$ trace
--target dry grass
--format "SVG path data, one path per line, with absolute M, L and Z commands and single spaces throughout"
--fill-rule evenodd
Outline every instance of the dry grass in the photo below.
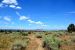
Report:
M 1 32 L 0 37 L 0 50 L 11 50 L 11 49 L 14 44 L 20 44 L 24 46 L 26 46 L 29 40 L 27 37 L 14 33 L 15 34 L 2 34 Z
M 12 46 L 16 44 L 20 44 L 25 47 L 29 44 L 29 42 L 31 40 L 31 38 L 33 39 L 36 39 L 36 43 L 38 40 L 37 39 L 39 39 L 39 38 L 36 38 L 36 37 L 43 37 L 40 39 L 43 40 L 42 42 L 44 41 L 44 37 L 47 37 L 47 40 L 45 39 L 46 41 L 48 40 L 49 42 L 48 43 L 50 43 L 50 47 L 51 45 L 54 46 L 54 45 L 57 45 L 58 42 L 57 42 L 57 40 L 62 40 L 60 41 L 60 48 L 59 48 L 60 50 L 75 50 L 75 32 L 72 33 L 68 33 L 66 34 L 66 32 L 35 32 L 35 34 L 33 33 L 28 35 L 28 36 L 26 34 L 22 34 L 20 32 L 14 32 L 9 34 L 0 33 L 0 50 L 11 50 Z M 33 41 L 33 44 L 31 43 L 32 46 L 34 44 L 36 46 L 36 44 L 34 43 L 34 40 L 32 40 Z M 36 36 L 33 38 L 31 36 L 32 34 Z M 55 40 L 53 40 L 53 37 L 57 37 L 57 39 L 55 38 Z M 48 38 L 51 38 L 51 39 L 48 40 Z M 52 41 L 54 41 L 54 44 L 52 44 L 53 42 Z M 25 37 L 24 35 L 26 35 Z M 51 35 L 49 36 L 49 35 Z M 30 35 L 30 36 L 29 35 Z M 48 36 L 48 37 L 47 36 Z M 53 37 L 52 37 L 53 36 Z M 30 37 L 30 38 L 29 37 Z M 51 38 L 52 37 L 52 38 Z M 51 41 L 52 40 L 52 41 Z M 56 46 L 55 46 L 56 47 Z M 34 48 L 33 48 L 34 49 Z M 57 50 L 58 50 L 58 49 Z

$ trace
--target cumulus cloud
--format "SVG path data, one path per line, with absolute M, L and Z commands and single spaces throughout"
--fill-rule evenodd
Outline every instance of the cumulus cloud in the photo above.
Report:
M 29 18 L 25 16 L 20 16 L 19 20 L 20 19 L 21 20 L 25 20 Z
M 15 5 L 9 5 L 9 7 L 13 8 L 17 8 L 16 7 Z
M 11 4 L 18 5 L 17 1 L 15 0 L 3 0 L 2 3 L 7 4 Z
M 34 21 L 30 19 L 27 20 L 27 21 L 32 24 L 35 24 L 43 26 L 48 26 L 43 23 L 44 22 L 38 21 Z
M 29 19 L 27 21 L 30 23 L 34 23 L 36 22 Z
M 40 21 L 38 21 L 34 23 L 38 24 L 42 24 L 44 23 Z
M 10 16 L 0 16 L 0 19 L 3 21 L 0 21 L 0 24 L 6 24 L 4 25 L 13 24 L 11 25 L 15 24 L 12 20 Z
M 4 20 L 9 21 L 10 21 L 12 20 L 8 17 L 4 17 Z
M 20 15 L 21 14 L 17 12 L 15 13 L 19 16 L 19 20 L 23 20 L 30 19 L 28 17 Z
M 21 14 L 17 12 L 15 13 L 19 16 L 19 20 L 25 20 L 29 22 L 29 24 L 34 24 L 44 26 L 48 26 L 43 23 L 44 22 L 39 21 L 35 21 L 30 18 L 29 18 L 26 16 L 19 15 Z
M 22 9 L 20 6 L 10 5 L 8 6 L 15 9 Z
M 16 9 L 23 9 L 19 6 L 17 6 Z
M 17 0 L 4 0 L 0 3 L 0 7 L 6 7 L 4 6 L 9 5 L 8 7 L 16 9 L 22 9 L 18 4 Z

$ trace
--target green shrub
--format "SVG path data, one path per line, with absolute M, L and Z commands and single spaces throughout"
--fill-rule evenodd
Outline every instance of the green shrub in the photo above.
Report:
M 32 32 L 33 31 L 29 31 L 28 34 L 31 34 Z
M 49 35 L 44 38 L 44 42 L 45 42 L 47 46 L 53 50 L 59 50 L 60 40 L 56 37 L 53 35 Z
M 24 36 L 28 36 L 28 32 L 22 32 L 21 34 Z
M 37 35 L 37 38 L 42 38 L 42 35 Z
M 75 42 L 75 36 L 72 36 L 71 39 L 72 42 Z

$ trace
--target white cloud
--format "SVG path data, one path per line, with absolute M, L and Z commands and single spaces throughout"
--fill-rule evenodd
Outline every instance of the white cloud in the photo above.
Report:
M 29 19 L 27 21 L 31 23 L 35 23 L 36 22 Z
M 0 4 L 0 7 L 3 7 L 3 4 Z
M 9 5 L 9 7 L 13 8 L 17 8 L 16 7 L 15 5 Z
M 18 4 L 17 0 L 4 0 L 0 3 L 0 7 L 5 7 L 7 4 L 7 8 L 8 7 L 16 9 L 22 9 Z
M 30 19 L 28 17 L 20 15 L 21 14 L 17 12 L 15 13 L 19 16 L 19 20 L 23 20 Z
M 43 22 L 39 21 L 34 23 L 38 24 L 43 24 Z
M 19 20 L 20 19 L 21 20 L 25 20 L 29 18 L 25 16 L 20 16 Z
M 21 14 L 17 12 L 15 13 L 19 16 L 19 20 L 24 20 L 28 21 L 30 25 L 33 24 L 39 25 L 45 27 L 43 26 L 48 26 L 43 23 L 44 22 L 39 21 L 35 21 L 25 16 L 19 15 Z
M 22 9 L 20 6 L 10 5 L 8 6 L 15 9 Z
M 17 6 L 16 9 L 23 9 L 19 6 Z
M 3 0 L 2 3 L 7 4 L 11 4 L 18 5 L 17 0 Z
M 45 26 L 43 22 L 39 21 L 37 21 L 37 22 L 30 19 L 26 20 L 30 23 L 35 24 L 41 25 Z
M 20 13 L 16 12 L 17 15 L 20 16 L 21 16 Z
M 9 21 L 10 21 L 12 20 L 8 17 L 4 17 L 4 20 Z

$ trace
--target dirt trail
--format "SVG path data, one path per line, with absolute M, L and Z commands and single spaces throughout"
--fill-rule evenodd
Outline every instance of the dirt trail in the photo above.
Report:
M 34 34 L 30 34 L 32 35 L 29 35 L 30 40 L 29 44 L 26 49 L 27 50 L 44 50 L 44 48 L 42 46 L 42 42 L 43 44 L 42 39 L 41 41 L 38 37 L 37 39 Z

